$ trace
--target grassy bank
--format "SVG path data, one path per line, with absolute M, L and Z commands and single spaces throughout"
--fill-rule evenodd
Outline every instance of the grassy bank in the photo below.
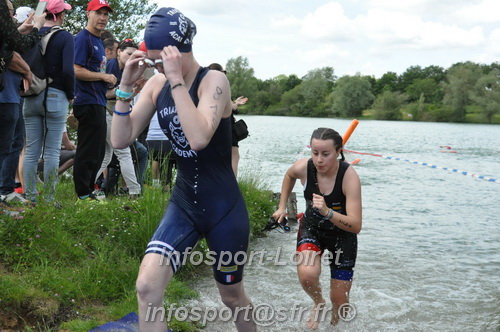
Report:
M 9 217 L 1 217 L 0 226 L 0 330 L 25 331 L 86 331 L 102 324 L 119 318 L 137 309 L 134 286 L 140 262 L 146 245 L 165 209 L 169 197 L 159 189 L 147 187 L 140 199 L 132 202 L 125 197 L 108 198 L 103 204 L 77 204 L 72 181 L 65 180 L 58 185 L 57 199 L 63 207 L 59 209 L 52 204 L 41 202 L 34 208 L 28 208 L 16 219 Z M 262 228 L 273 211 L 272 193 L 262 189 L 255 180 L 241 180 L 240 185 L 250 214 L 252 237 L 259 236 Z M 169 286 L 167 302 L 180 304 L 197 295 L 189 283 L 198 274 L 208 274 L 207 270 L 200 267 L 184 266 Z M 172 322 L 171 327 L 176 331 L 195 331 L 197 326 L 181 322 Z

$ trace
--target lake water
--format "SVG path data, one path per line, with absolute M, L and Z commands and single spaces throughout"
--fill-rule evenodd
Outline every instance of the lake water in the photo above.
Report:
M 354 319 L 332 328 L 327 321 L 320 324 L 319 331 L 498 331 L 500 324 L 500 184 L 474 178 L 471 173 L 500 179 L 500 126 L 487 125 L 372 121 L 361 121 L 346 145 L 346 149 L 395 157 L 467 171 L 466 175 L 397 160 L 391 160 L 380 157 L 346 153 L 346 160 L 362 159 L 355 167 L 361 179 L 363 202 L 363 229 L 358 237 L 359 249 L 350 298 L 357 311 Z M 240 143 L 240 176 L 258 176 L 272 191 L 279 192 L 283 176 L 289 166 L 299 158 L 308 157 L 310 153 L 307 147 L 311 133 L 316 127 L 331 127 L 343 134 L 350 124 L 351 120 L 252 116 L 238 116 L 247 122 L 251 136 Z M 246 267 L 244 281 L 247 292 L 256 306 L 268 305 L 274 308 L 311 307 L 311 301 L 298 283 L 295 266 L 288 264 L 278 266 L 268 261 L 260 264 L 251 264 Z M 289 235 L 275 231 L 251 243 L 250 251 L 267 250 L 269 255 L 280 248 L 281 262 L 286 262 L 295 248 L 296 226 Z M 211 276 L 197 282 L 202 297 L 190 304 L 223 308 Z M 278 319 L 260 331 L 305 331 L 304 320 L 291 319 Z M 208 325 L 207 331 L 236 331 L 233 324 L 218 320 Z M 324 268 L 321 279 L 325 298 L 328 299 L 329 283 L 329 270 Z M 304 204 L 301 187 L 298 182 L 294 189 L 298 197 L 298 211 L 304 211 Z M 441 152 L 441 145 L 451 146 L 457 153 Z

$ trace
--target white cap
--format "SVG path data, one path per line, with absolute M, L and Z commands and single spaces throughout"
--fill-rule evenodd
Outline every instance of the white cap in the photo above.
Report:
M 31 11 L 33 11 L 33 9 L 29 7 L 18 7 L 14 16 L 17 20 L 20 23 L 24 22 L 28 17 Z

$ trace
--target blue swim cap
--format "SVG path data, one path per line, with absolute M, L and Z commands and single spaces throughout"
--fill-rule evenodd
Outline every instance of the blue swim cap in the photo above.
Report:
M 192 49 L 192 40 L 196 33 L 196 26 L 190 19 L 186 17 L 178 10 L 169 6 L 168 8 L 161 8 L 155 13 L 151 17 L 145 29 L 144 40 L 148 50 L 161 50 L 167 46 L 177 46 L 180 52 L 190 52 Z

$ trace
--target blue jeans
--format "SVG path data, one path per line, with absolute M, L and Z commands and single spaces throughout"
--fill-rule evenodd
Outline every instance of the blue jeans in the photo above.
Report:
M 132 153 L 133 158 L 135 162 L 135 167 L 138 181 L 142 188 L 144 182 L 145 174 L 147 166 L 148 160 L 148 156 L 149 156 L 147 148 L 143 144 L 136 140 L 135 140 L 133 144 L 130 146 Z
M 0 194 L 5 195 L 13 192 L 15 184 L 15 177 L 18 166 L 19 156 L 24 145 L 24 125 L 21 108 L 19 103 L 4 103 L 0 105 Z
M 23 174 L 25 183 L 23 188 L 28 199 L 34 202 L 38 194 L 36 187 L 37 179 L 37 170 L 38 160 L 42 157 L 44 164 L 44 196 L 49 202 L 54 199 L 56 185 L 58 178 L 58 171 L 60 156 L 62 137 L 68 113 L 69 102 L 64 91 L 49 87 L 46 101 L 47 111 L 42 105 L 44 97 L 44 91 L 37 96 L 25 98 L 23 112 L 26 131 L 26 149 L 25 153 Z

